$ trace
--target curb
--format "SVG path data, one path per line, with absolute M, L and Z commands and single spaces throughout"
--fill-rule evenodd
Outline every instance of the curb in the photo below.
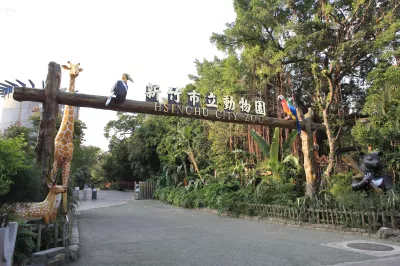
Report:
M 70 257 L 69 259 L 73 261 L 78 259 L 79 257 L 79 249 L 80 249 L 79 245 L 80 241 L 79 232 L 78 221 L 77 216 L 80 216 L 82 212 L 76 211 L 73 216 L 74 217 L 73 219 L 70 237 L 71 237 L 70 241 L 70 245 L 67 247 L 70 252 Z

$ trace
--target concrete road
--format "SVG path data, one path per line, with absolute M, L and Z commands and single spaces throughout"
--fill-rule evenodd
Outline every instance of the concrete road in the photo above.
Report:
M 79 217 L 80 241 L 80 260 L 70 265 L 172 265 L 230 265 L 272 265 L 282 266 L 297 265 L 380 265 L 400 265 L 400 247 L 395 246 L 395 250 L 393 254 L 381 257 L 352 250 L 347 250 L 323 245 L 337 242 L 355 240 L 373 241 L 372 239 L 318 231 L 308 230 L 267 223 L 222 217 L 212 214 L 169 206 L 156 201 L 132 201 L 125 204 L 111 207 L 84 210 Z M 391 242 L 385 243 L 393 246 Z
M 129 192 L 125 192 L 112 190 L 97 190 L 97 200 L 92 200 L 92 190 L 88 190 L 86 200 L 83 200 L 83 192 L 81 189 L 79 192 L 79 198 L 80 200 L 78 206 L 77 211 L 82 211 L 86 210 L 91 209 L 114 206 L 126 203 L 129 201 L 133 200 L 133 193 Z

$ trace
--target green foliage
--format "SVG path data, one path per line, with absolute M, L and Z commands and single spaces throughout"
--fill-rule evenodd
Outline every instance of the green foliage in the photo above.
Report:
M 371 88 L 363 109 L 364 113 L 368 115 L 370 118 L 359 121 L 353 129 L 353 135 L 359 143 L 365 146 L 371 146 L 376 149 L 385 150 L 389 150 L 390 148 L 399 147 L 400 141 L 400 90 L 398 86 L 385 85 L 378 88 Z
M 358 120 L 352 130 L 352 134 L 357 142 L 365 147 L 369 146 L 373 149 L 382 151 L 384 154 L 383 162 L 385 167 L 393 178 L 398 178 L 400 173 L 400 89 L 399 85 L 400 76 L 397 65 L 382 69 L 381 66 L 370 73 L 370 79 L 372 79 L 373 85 L 369 90 L 363 110 L 364 114 L 368 115 L 368 118 Z
M 9 139 L 17 137 L 21 137 L 28 145 L 25 146 L 25 147 L 27 151 L 29 147 L 31 147 L 35 146 L 36 142 L 36 136 L 34 136 L 33 131 L 34 133 L 34 129 L 28 128 L 22 126 L 18 123 L 8 127 L 5 131 L 3 137 Z
M 329 128 L 327 135 L 330 155 L 334 157 L 335 145 L 347 146 L 370 145 L 383 151 L 385 155 L 384 162 L 392 176 L 397 176 L 400 168 L 399 127 L 399 54 L 397 33 L 400 28 L 399 14 L 393 1 L 376 8 L 367 1 L 333 1 L 329 2 L 303 1 L 269 1 L 235 0 L 234 6 L 237 17 L 234 22 L 228 24 L 223 33 L 214 33 L 210 39 L 218 48 L 226 53 L 225 58 L 217 58 L 195 62 L 197 73 L 190 75 L 192 83 L 183 88 L 182 101 L 187 101 L 187 90 L 196 90 L 204 96 L 212 91 L 218 98 L 219 109 L 223 109 L 221 98 L 230 94 L 237 104 L 242 97 L 250 102 L 261 99 L 266 102 L 269 117 L 283 116 L 276 96 L 292 94 L 296 105 L 301 109 L 312 107 L 316 114 L 316 122 L 323 121 Z M 176 118 L 118 113 L 118 119 L 109 123 L 105 129 L 105 134 L 110 140 L 110 150 L 101 167 L 107 180 L 144 180 L 157 176 L 159 196 L 164 201 L 186 207 L 203 206 L 226 210 L 235 209 L 233 204 L 244 197 L 237 191 L 225 192 L 227 185 L 222 182 L 227 176 L 233 177 L 237 186 L 243 189 L 254 189 L 251 197 L 254 201 L 267 203 L 292 204 L 305 193 L 301 184 L 305 179 L 301 156 L 295 157 L 291 151 L 298 134 L 294 130 L 288 136 L 277 128 L 263 127 L 257 129 L 261 136 L 250 126 Z M 354 200 L 365 203 L 364 194 L 355 193 L 349 189 L 348 177 L 343 175 L 332 177 L 332 187 L 322 192 L 313 204 L 322 204 L 336 206 L 352 206 L 348 201 Z M 354 124 L 354 117 L 358 117 L 361 110 L 368 118 Z M 252 164 L 258 164 L 256 169 L 264 172 L 263 178 L 251 169 Z M 281 136 L 286 137 L 286 142 L 280 145 Z M 189 181 L 189 186 L 182 187 L 183 181 Z M 199 167 L 200 172 L 192 171 L 195 165 Z M 205 178 L 201 182 L 196 179 L 201 175 Z M 269 144 L 262 137 L 268 135 Z M 262 155 L 254 146 L 255 141 Z M 256 188 L 259 178 L 263 180 Z
M 81 145 L 84 139 L 84 130 L 88 128 L 87 127 L 85 123 L 83 121 L 79 120 L 74 120 L 74 133 L 73 138 L 78 145 Z M 40 119 L 41 115 L 39 112 L 35 112 L 32 116 L 29 117 L 29 120 L 32 122 L 33 126 L 33 132 L 38 132 L 40 123 Z M 56 134 L 55 132 L 56 135 L 58 131 L 62 121 L 62 115 L 58 114 L 56 118 Z
M 115 190 L 122 191 L 124 190 L 122 184 L 120 183 L 113 183 L 111 184 L 109 189 L 111 190 Z
M 75 141 L 74 154 L 71 166 L 71 172 L 74 180 L 75 186 L 79 186 L 82 190 L 85 184 L 91 184 L 95 185 L 99 184 L 103 182 L 105 173 L 101 170 L 104 164 L 104 156 L 100 148 L 95 146 L 81 146 Z
M 10 204 L 16 202 L 38 202 L 43 200 L 43 195 L 47 194 L 47 188 L 44 184 L 40 177 L 41 171 L 40 167 L 34 165 L 32 160 L 25 160 L 27 166 L 25 169 L 19 170 L 16 174 L 11 176 L 12 184 L 8 193 L 0 197 L 0 203 L 8 203 Z
M 271 164 L 278 164 L 279 150 L 279 133 L 280 129 L 279 128 L 275 128 L 275 129 L 272 142 L 271 144 L 271 148 L 269 160 Z
M 118 113 L 118 119 L 114 121 L 110 121 L 105 128 L 105 136 L 110 138 L 109 153 L 107 154 L 103 168 L 106 174 L 106 179 L 111 180 L 138 181 L 145 180 L 155 174 L 160 168 L 159 159 L 156 152 L 157 145 L 165 132 L 162 120 L 156 117 Z
M 20 136 L 15 138 L 7 139 L 0 139 L 0 195 L 6 194 L 10 189 L 11 184 L 13 183 L 12 176 L 25 169 L 27 169 L 25 162 L 25 154 L 24 150 L 26 146 L 26 144 Z
M 187 208 L 209 208 L 217 210 L 220 212 L 227 212 L 234 216 L 241 214 L 251 215 L 251 213 L 248 204 L 255 202 L 273 204 L 277 204 L 288 203 L 289 199 L 293 202 L 295 197 L 291 190 L 292 186 L 287 184 L 285 185 L 275 184 L 275 186 L 267 185 L 269 186 L 260 185 L 256 191 L 250 186 L 239 189 L 239 182 L 235 180 L 213 183 L 202 186 L 175 187 L 160 188 L 155 191 L 155 197 L 161 201 L 177 206 L 181 206 Z
M 30 129 L 18 125 L 14 125 L 6 129 L 6 133 L 3 138 L 0 138 L 0 169 L 4 166 L 3 174 L 7 173 L 9 182 L 0 182 L 0 187 L 8 185 L 7 193 L 0 195 L 0 205 L 4 203 L 10 204 L 14 202 L 25 202 L 38 201 L 42 200 L 45 193 L 44 184 L 40 177 L 40 168 L 34 162 L 34 143 L 29 141 L 33 139 L 32 138 Z
M 295 131 L 290 134 L 287 141 L 284 143 L 282 153 L 284 155 L 280 161 L 279 158 L 279 128 L 275 128 L 274 134 L 272 142 L 270 146 L 261 136 L 253 130 L 251 132 L 252 136 L 256 136 L 254 138 L 259 146 L 263 146 L 270 150 L 269 157 L 263 162 L 258 165 L 256 169 L 271 171 L 273 179 L 281 184 L 289 182 L 289 183 L 293 183 L 295 179 L 304 174 L 304 172 L 299 161 L 299 158 L 294 156 L 290 154 L 290 150 L 297 136 L 297 132 Z M 269 177 L 264 180 L 264 184 L 270 183 Z
M 253 129 L 251 129 L 250 133 L 252 137 L 256 142 L 262 153 L 265 157 L 269 157 L 270 155 L 270 145 Z
M 20 227 L 17 232 L 17 236 L 16 241 L 14 253 L 14 263 L 19 263 L 21 264 L 29 259 L 32 253 L 33 253 L 36 246 L 35 243 L 36 237 L 37 237 L 35 233 L 31 232 L 25 228 L 21 229 L 21 224 Z
M 275 178 L 271 177 L 266 177 L 257 187 L 255 197 L 257 202 L 267 204 L 274 204 L 290 206 L 293 204 L 298 196 L 294 190 L 295 186 L 293 182 L 281 182 Z
M 293 145 L 296 140 L 298 136 L 298 132 L 295 130 L 293 130 L 289 135 L 287 139 L 283 144 L 282 146 L 282 150 L 283 156 L 285 156 L 291 154 L 291 150 L 293 146 Z

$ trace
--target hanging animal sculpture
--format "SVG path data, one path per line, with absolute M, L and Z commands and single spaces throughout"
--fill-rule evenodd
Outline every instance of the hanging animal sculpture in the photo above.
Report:
M 284 111 L 288 116 L 296 121 L 297 129 L 299 134 L 301 134 L 301 129 L 297 113 L 296 109 L 288 100 L 287 102 L 285 98 L 283 95 L 279 95 L 278 98 L 281 102 L 282 107 Z
M 68 183 L 73 152 L 74 116 L 74 107 L 66 105 L 65 107 L 61 124 L 55 139 L 54 161 L 52 170 L 51 175 L 56 176 L 58 168 L 62 167 L 62 183 L 64 188 L 68 189 Z M 69 70 L 70 79 L 68 91 L 74 93 L 75 91 L 75 80 L 83 70 L 83 69 L 79 67 L 81 63 L 75 64 L 71 64 L 69 60 L 67 65 L 62 65 L 62 69 Z M 67 204 L 67 192 L 65 192 L 62 197 L 64 213 L 68 213 Z M 57 212 L 56 208 L 53 215 L 56 216 Z
M 51 180 L 48 180 L 47 184 L 49 189 L 49 192 L 46 198 L 43 202 L 20 203 L 16 203 L 7 208 L 9 212 L 10 211 L 14 213 L 21 218 L 27 220 L 31 221 L 36 220 L 43 220 L 45 224 L 49 224 L 50 221 L 55 221 L 56 217 L 52 214 L 57 207 L 57 201 L 60 202 L 61 198 L 61 193 L 65 193 L 66 189 L 62 186 L 56 185 L 57 181 L 53 181 L 54 179 Z
M 328 158 L 324 155 L 319 156 L 319 146 L 317 140 L 317 134 L 315 130 L 313 133 L 313 150 L 314 158 L 316 162 L 319 166 L 326 165 L 330 162 L 329 161 Z

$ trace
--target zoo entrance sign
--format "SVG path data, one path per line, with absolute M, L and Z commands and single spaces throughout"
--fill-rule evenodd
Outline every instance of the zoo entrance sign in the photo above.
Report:
M 244 117 L 244 122 L 263 123 L 266 115 L 266 106 L 264 101 L 254 101 L 254 113 L 251 112 L 253 106 L 251 102 L 243 98 L 238 102 L 240 111 L 240 114 L 235 112 L 236 103 L 233 97 L 228 95 L 223 97 L 222 101 L 224 109 L 222 110 L 218 110 L 217 96 L 212 92 L 208 94 L 202 100 L 202 96 L 194 90 L 188 91 L 187 96 L 187 106 L 182 106 L 181 99 L 182 91 L 179 89 L 170 87 L 167 93 L 168 95 L 168 104 L 162 104 L 159 102 L 160 86 L 154 85 L 150 83 L 150 84 L 146 86 L 146 102 L 150 102 L 154 103 L 154 111 L 172 114 L 183 115 L 208 118 L 211 114 L 216 120 L 229 120 L 236 121 L 239 115 Z M 201 101 L 204 100 L 205 108 L 201 108 Z
M 159 102 L 160 86 L 150 84 L 146 86 L 146 101 L 139 101 L 127 99 L 123 102 L 111 101 L 110 106 L 105 106 L 108 97 L 99 95 L 94 95 L 79 93 L 73 93 L 60 90 L 61 68 L 56 62 L 49 62 L 49 69 L 44 89 L 38 89 L 23 87 L 14 87 L 13 98 L 18 101 L 30 101 L 43 103 L 42 118 L 49 125 L 53 123 L 53 117 L 56 112 L 55 107 L 59 104 L 73 106 L 124 112 L 179 117 L 240 124 L 251 124 L 292 129 L 296 129 L 296 122 L 293 120 L 286 120 L 278 118 L 268 117 L 265 102 L 258 100 L 250 102 L 242 97 L 237 103 L 232 96 L 227 95 L 217 100 L 217 96 L 213 93 L 209 93 L 203 97 L 199 93 L 194 90 L 190 91 L 183 97 L 180 89 L 174 88 L 169 88 L 168 93 L 168 98 L 165 104 Z M 325 125 L 315 123 L 310 121 L 312 131 L 318 129 L 326 130 Z M 305 122 L 300 121 L 301 129 L 307 128 Z M 182 105 L 182 98 L 187 98 L 187 105 Z M 49 143 L 52 141 L 52 137 L 48 139 Z M 81 91 L 86 90 L 82 87 Z M 236 113 L 235 110 L 241 110 Z

